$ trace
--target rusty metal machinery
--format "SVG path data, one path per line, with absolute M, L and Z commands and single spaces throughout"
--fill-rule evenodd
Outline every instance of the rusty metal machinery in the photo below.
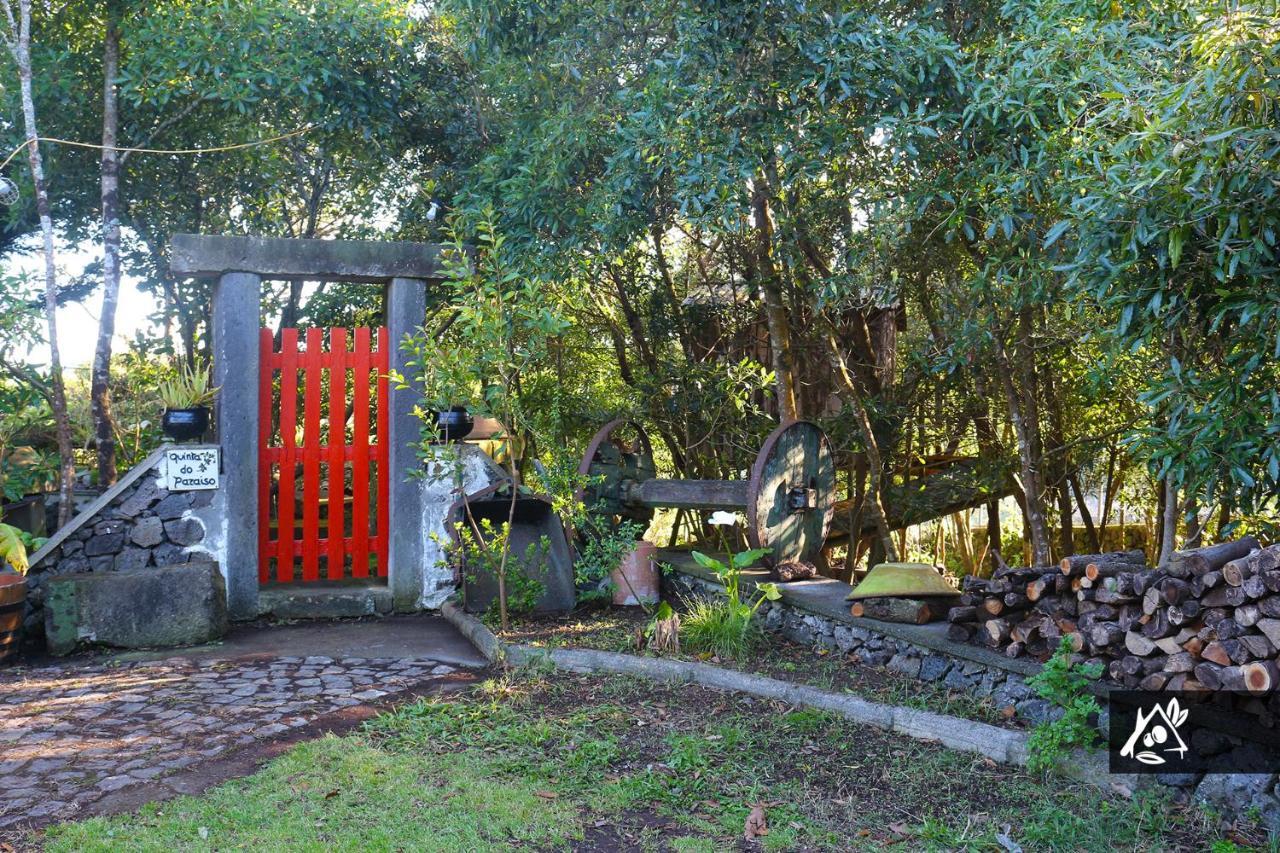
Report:
M 602 427 L 590 442 L 578 470 L 592 479 L 582 496 L 589 511 L 648 524 L 655 508 L 740 511 L 745 514 L 747 535 L 752 548 L 770 548 L 769 564 L 817 561 L 833 520 L 836 485 L 835 463 L 828 439 L 820 428 L 810 422 L 797 420 L 781 425 L 769 435 L 756 457 L 749 480 L 686 480 L 657 478 L 651 441 L 641 426 L 621 418 Z

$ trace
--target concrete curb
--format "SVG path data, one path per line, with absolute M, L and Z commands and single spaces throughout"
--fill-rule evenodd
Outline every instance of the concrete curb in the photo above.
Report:
M 482 622 L 448 602 L 441 609 L 442 616 L 460 630 L 491 663 L 523 664 L 545 661 L 571 672 L 628 674 L 671 683 L 690 683 L 830 711 L 850 720 L 925 741 L 938 742 L 949 748 L 982 755 L 1002 763 L 1025 766 L 1027 758 L 1027 735 L 974 721 L 905 707 L 882 704 L 857 697 L 700 663 L 581 649 L 547 649 L 502 643 Z
M 444 619 L 454 626 L 476 649 L 482 656 L 492 664 L 501 664 L 504 659 L 504 646 L 490 630 L 479 620 L 467 613 L 452 601 L 446 601 L 441 605 L 440 612 Z

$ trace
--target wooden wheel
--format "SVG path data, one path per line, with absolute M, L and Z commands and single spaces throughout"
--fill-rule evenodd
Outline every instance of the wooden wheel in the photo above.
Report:
M 753 466 L 746 509 L 747 534 L 752 547 L 773 549 L 766 559 L 772 565 L 789 561 L 814 562 L 819 556 L 833 519 L 836 488 L 836 467 L 829 441 L 821 429 L 810 422 L 797 420 L 781 425 L 772 432 L 763 445 Z
M 633 421 L 618 419 L 607 423 L 594 435 L 585 452 L 577 472 L 592 479 L 579 493 L 579 497 L 589 511 L 649 524 L 655 510 L 627 501 L 627 493 L 634 484 L 657 478 L 651 443 L 643 428 Z

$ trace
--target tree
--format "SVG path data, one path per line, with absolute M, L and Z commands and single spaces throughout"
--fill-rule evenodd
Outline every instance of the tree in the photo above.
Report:
M 51 208 L 39 145 L 39 136 L 33 94 L 34 73 L 31 56 L 32 0 L 17 0 L 17 18 L 12 0 L 2 0 L 8 30 L 4 39 L 18 71 L 29 168 L 36 199 L 36 206 L 42 235 L 45 272 L 44 307 L 50 353 L 50 386 L 60 460 L 60 499 L 58 519 L 60 527 L 70 520 L 74 507 L 74 487 L 75 469 L 60 352 L 58 343 L 56 314 L 58 289 Z
M 1149 411 L 1134 432 L 1134 450 L 1165 483 L 1171 521 L 1187 508 L 1188 538 L 1195 538 L 1203 524 L 1195 509 L 1219 506 L 1217 535 L 1223 537 L 1272 502 L 1280 490 L 1280 409 L 1276 341 L 1280 339 L 1280 300 L 1275 287 L 1277 233 L 1280 229 L 1280 190 L 1272 178 L 1280 165 L 1280 47 L 1275 38 L 1280 19 L 1273 7 L 1262 4 L 1219 5 L 1189 0 L 1164 4 L 1159 15 L 1117 7 L 1107 16 L 1075 3 L 1047 6 L 1063 19 L 1107 33 L 1112 43 L 1143 45 L 1119 56 L 1105 84 L 1094 89 L 1076 124 L 1076 144 L 1064 159 L 1066 208 L 1061 227 L 1075 241 L 1067 257 L 1072 282 L 1117 318 L 1110 331 L 1117 346 L 1151 353 L 1153 366 L 1140 398 Z M 1165 552 L 1172 547 L 1172 524 L 1166 524 Z
M 501 628 L 508 631 L 508 573 L 511 535 L 521 484 L 519 445 L 534 437 L 540 399 L 536 377 L 539 366 L 547 363 L 551 341 L 566 329 L 541 282 L 521 276 L 512 262 L 512 249 L 495 229 L 493 211 L 485 211 L 474 225 L 455 221 L 447 257 L 439 327 L 424 328 L 401 344 L 409 356 L 410 377 L 396 377 L 398 384 L 422 391 L 427 409 L 417 412 L 424 420 L 422 456 L 435 461 L 441 452 L 431 411 L 447 411 L 452 405 L 464 405 L 472 415 L 501 422 L 506 432 L 504 452 L 509 478 L 510 500 L 506 522 L 497 531 L 477 525 L 468 508 L 464 523 L 470 526 L 463 540 L 482 550 L 500 549 L 495 567 Z M 472 240 L 463 242 L 463 233 L 474 233 Z
M 120 165 L 121 156 L 117 148 L 120 121 L 118 83 L 120 56 L 120 23 L 122 4 L 116 0 L 107 0 L 104 11 L 102 58 L 103 83 L 101 175 L 101 219 L 103 254 L 103 294 L 99 320 L 99 328 L 92 369 L 90 395 L 98 463 L 98 480 L 101 485 L 110 485 L 116 481 L 116 444 L 109 389 L 113 340 L 121 277 Z
M 506 234 L 527 242 L 529 262 L 547 266 L 583 255 L 601 259 L 597 284 L 623 321 L 610 331 L 622 373 L 640 383 L 637 364 L 650 373 L 719 369 L 748 360 L 769 366 L 775 394 L 768 406 L 777 418 L 826 413 L 832 400 L 861 400 L 865 411 L 848 443 L 877 458 L 871 489 L 877 493 L 892 475 L 899 435 L 895 338 L 903 315 L 897 286 L 851 264 L 859 181 L 886 167 L 928 129 L 930 100 L 946 96 L 955 76 L 947 64 L 955 52 L 943 33 L 914 18 L 890 23 L 866 8 L 853 13 L 833 4 L 735 4 L 697 10 L 684 4 L 649 4 L 602 3 L 543 5 L 532 28 L 517 4 L 453 3 L 485 103 L 502 107 L 480 112 L 494 145 L 477 169 L 471 192 L 502 212 Z M 692 423 L 688 441 L 680 441 L 681 424 L 660 430 L 678 466 L 689 448 L 706 447 L 723 427 L 687 407 L 677 417 Z M 743 441 L 717 463 L 727 472 L 738 470 Z M 854 386 L 834 379 L 831 364 L 843 358 Z M 660 313 L 667 322 L 646 329 L 645 318 Z M 750 339 L 757 321 L 767 343 Z M 709 329 L 700 309 L 718 317 Z

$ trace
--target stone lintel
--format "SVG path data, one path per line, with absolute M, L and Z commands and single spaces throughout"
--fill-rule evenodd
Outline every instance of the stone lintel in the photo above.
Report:
M 437 282 L 443 277 L 440 245 L 414 242 L 301 239 L 183 234 L 174 234 L 171 239 L 170 270 L 175 276 L 214 277 L 231 272 L 255 273 L 265 279 L 283 279 L 386 283 L 395 277 Z

